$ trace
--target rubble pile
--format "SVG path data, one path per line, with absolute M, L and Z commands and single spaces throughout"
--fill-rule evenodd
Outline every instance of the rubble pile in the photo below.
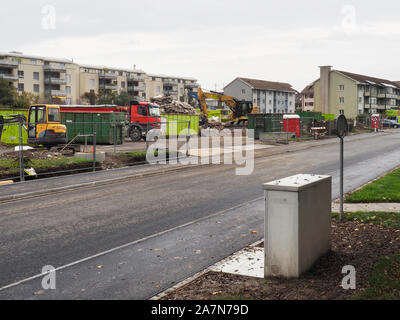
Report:
M 213 119 L 213 118 L 210 119 L 202 115 L 202 119 L 204 124 L 201 127 L 201 129 L 216 129 L 220 131 L 224 130 L 225 128 L 225 126 L 221 121 Z
M 183 102 L 179 102 L 173 99 L 173 97 L 169 96 L 159 96 L 154 98 L 153 99 L 152 97 L 151 102 L 156 104 L 160 106 L 160 110 L 161 114 L 176 114 L 193 115 L 197 115 L 196 111 L 192 106 L 188 104 Z

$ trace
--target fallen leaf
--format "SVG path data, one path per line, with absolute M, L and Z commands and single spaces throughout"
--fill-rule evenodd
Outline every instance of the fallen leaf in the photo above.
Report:
M 40 290 L 36 292 L 34 292 L 34 295 L 40 295 L 45 293 L 45 291 L 44 290 Z

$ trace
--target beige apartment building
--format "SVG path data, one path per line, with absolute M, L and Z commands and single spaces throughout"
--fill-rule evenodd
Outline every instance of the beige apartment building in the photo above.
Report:
M 346 116 L 354 119 L 357 115 L 366 114 L 384 113 L 387 109 L 400 109 L 400 85 L 392 81 L 369 76 L 352 73 L 345 71 L 334 70 L 331 66 L 320 66 L 321 77 L 314 84 L 314 110 L 322 113 L 339 115 L 342 109 Z
M 188 101 L 187 91 L 196 91 L 199 86 L 196 79 L 164 76 L 147 75 L 144 71 L 137 69 L 112 68 L 110 67 L 78 64 L 71 60 L 28 55 L 18 52 L 0 53 L 0 77 L 6 79 L 20 92 L 26 91 L 38 95 L 41 103 L 74 104 L 85 104 L 89 103 L 83 98 L 83 94 L 92 92 L 97 94 L 108 93 L 119 94 L 126 91 L 133 99 L 145 100 L 160 95 L 171 95 L 180 101 Z
M 174 97 L 178 101 L 185 102 L 189 102 L 189 92 L 198 92 L 199 86 L 196 79 L 192 78 L 178 77 L 163 75 L 152 74 L 148 74 L 145 81 L 146 87 L 146 94 L 148 98 L 151 98 L 162 95 L 169 95 Z
M 146 99 L 146 95 L 145 72 L 137 69 L 123 69 L 109 68 L 105 66 L 79 65 L 79 90 L 81 94 L 88 92 L 93 92 L 101 94 L 104 93 L 112 93 L 119 94 L 122 92 L 126 92 L 135 98 Z

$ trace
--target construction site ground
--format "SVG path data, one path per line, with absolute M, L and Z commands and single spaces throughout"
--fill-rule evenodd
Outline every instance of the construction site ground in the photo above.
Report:
M 243 146 L 237 146 L 225 145 L 222 138 L 218 149 L 212 147 L 212 137 L 209 138 L 208 146 L 202 145 L 201 137 L 192 137 L 188 156 L 200 158 L 215 156 L 219 154 L 223 161 L 223 155 L 227 154 L 244 153 L 249 151 L 254 148 L 254 155 L 256 158 L 274 155 L 287 152 L 293 152 L 336 142 L 337 138 L 333 137 L 324 137 L 318 140 L 291 140 L 288 144 L 270 143 L 264 143 L 256 140 L 253 145 L 245 145 L 246 140 L 243 136 Z M 88 161 L 70 160 L 57 153 L 50 152 L 43 148 L 24 151 L 24 158 L 25 168 L 34 168 L 41 178 L 45 178 L 79 173 L 92 170 L 92 161 Z M 137 142 L 133 142 L 129 139 L 126 139 L 123 145 L 96 145 L 96 152 L 102 152 L 106 153 L 106 162 L 96 164 L 97 170 L 104 170 L 127 167 L 137 165 L 142 165 L 146 163 L 144 156 L 147 145 L 145 141 Z M 0 165 L 0 180 L 18 177 L 18 152 L 15 151 L 15 147 L 9 146 L 4 144 L 0 144 L 0 161 L 4 161 L 4 159 L 13 159 L 13 165 L 14 169 L 10 171 L 7 164 Z M 180 150 L 182 155 L 186 154 L 185 144 L 187 143 L 186 139 L 179 139 L 176 144 L 170 145 L 166 142 L 165 147 L 172 151 Z M 346 140 L 351 141 L 355 141 L 359 139 L 363 139 L 375 133 L 364 133 L 348 136 Z M 380 135 L 390 134 L 393 130 L 386 130 L 375 134 Z M 36 168 L 31 162 L 41 162 Z M 30 177 L 27 179 L 37 179 L 37 177 Z M 140 153 L 139 157 L 136 153 Z

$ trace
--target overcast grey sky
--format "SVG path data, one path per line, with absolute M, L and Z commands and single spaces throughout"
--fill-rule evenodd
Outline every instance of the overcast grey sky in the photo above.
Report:
M 298 90 L 319 77 L 318 65 L 331 65 L 337 69 L 400 81 L 399 55 L 400 51 L 400 2 L 396 0 L 365 1 L 331 1 L 309 0 L 298 1 L 224 0 L 143 0 L 139 1 L 105 0 L 90 1 L 78 0 L 18 0 L 10 1 L 0 0 L 2 10 L 0 14 L 1 40 L 0 51 L 10 51 L 15 50 L 30 54 L 62 58 L 73 58 L 75 62 L 131 68 L 135 65 L 148 73 L 158 73 L 197 78 L 205 89 L 220 89 L 238 76 L 290 83 Z

